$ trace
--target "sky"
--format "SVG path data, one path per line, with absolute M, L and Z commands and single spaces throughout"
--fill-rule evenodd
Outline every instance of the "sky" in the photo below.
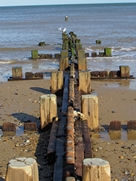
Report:
M 55 4 L 84 4 L 88 3 L 86 4 L 90 3 L 88 4 L 95 3 L 119 3 L 123 2 L 127 3 L 127 2 L 131 3 L 129 2 L 135 2 L 136 4 L 136 0 L 74 0 L 76 1 L 70 0 L 0 0 L 0 6 L 13 6 L 28 5 L 48 5 L 52 4 L 50 5 Z

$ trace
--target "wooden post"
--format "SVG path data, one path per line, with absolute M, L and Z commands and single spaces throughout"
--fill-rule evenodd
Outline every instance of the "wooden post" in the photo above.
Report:
M 22 67 L 12 67 L 12 77 L 15 78 L 22 78 Z
M 6 123 L 3 123 L 2 127 L 2 131 L 5 132 L 5 131 L 9 132 L 10 131 L 15 132 L 16 131 L 16 127 L 14 123 L 8 122 L 4 122 Z
M 110 169 L 110 165 L 108 161 L 103 160 L 99 158 L 88 158 L 83 160 L 83 174 L 82 181 L 111 181 Z
M 6 176 L 6 181 L 31 181 L 29 180 L 34 181 L 39 181 L 38 171 L 38 167 L 36 162 L 35 159 L 31 158 L 21 157 L 23 158 L 18 158 L 10 160 L 8 164 Z
M 101 40 L 96 40 L 96 44 L 101 44 Z
M 81 108 L 83 115 L 84 113 L 85 119 L 86 119 L 88 123 L 88 127 L 92 128 L 91 129 L 91 130 L 95 130 L 98 129 L 99 124 L 98 117 L 98 96 L 95 94 L 88 94 L 86 95 L 82 95 L 81 104 Z
M 32 59 L 37 59 L 38 57 L 38 50 L 33 50 L 32 49 L 31 54 Z
M 120 70 L 120 73 L 121 77 L 130 77 L 130 67 L 128 66 L 119 66 Z
M 52 94 L 45 94 L 47 95 L 42 95 L 40 98 L 40 115 L 41 125 L 41 129 L 43 129 L 48 123 L 52 123 L 53 119 L 53 118 L 57 117 L 57 104 L 56 95 Z
M 80 51 L 82 48 L 82 44 L 80 43 L 75 43 L 76 49 L 77 54 L 79 49 Z
M 73 177 L 66 177 L 66 181 L 75 181 L 75 178 Z
M 109 126 L 108 129 L 109 133 L 108 131 L 111 140 L 117 140 L 121 139 L 121 122 L 119 121 L 111 121 Z
M 128 121 L 127 122 L 127 128 L 128 132 L 130 130 L 136 130 L 136 120 L 130 120 Z
M 53 94 L 57 91 L 62 89 L 63 87 L 63 71 L 53 71 L 51 75 L 51 93 Z
M 104 48 L 104 55 L 107 56 L 111 56 L 111 48 Z
M 65 21 L 68 21 L 68 16 L 65 16 Z
M 60 66 L 59 70 L 61 71 L 62 69 L 62 71 L 66 69 L 66 67 L 67 69 L 69 65 L 68 58 L 68 50 L 62 50 L 61 53 L 60 65 L 59 68 Z
M 91 76 L 90 71 L 79 71 L 79 92 L 88 94 L 91 93 Z
M 78 70 L 87 70 L 87 64 L 84 50 L 82 49 L 80 50 L 78 50 Z
M 110 130 L 108 131 L 121 131 L 121 121 L 111 121 L 108 129 Z

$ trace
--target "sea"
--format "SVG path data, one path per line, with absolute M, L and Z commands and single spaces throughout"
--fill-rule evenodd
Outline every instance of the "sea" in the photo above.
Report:
M 31 50 L 38 50 L 39 53 L 51 54 L 60 53 L 62 46 L 62 33 L 59 27 L 66 28 L 67 35 L 72 30 L 78 37 L 80 39 L 85 52 L 89 53 L 89 57 L 87 59 L 88 69 L 91 71 L 98 70 L 119 70 L 119 66 L 126 65 L 130 67 L 130 74 L 136 77 L 136 3 L 121 3 L 113 4 L 87 4 L 65 5 L 46 5 L 32 6 L 0 7 L 0 82 L 4 82 L 8 80 L 8 78 L 12 76 L 12 67 L 19 66 L 23 68 L 23 76 L 25 72 L 46 72 L 58 69 L 59 67 L 59 62 L 56 58 L 52 61 L 47 59 L 43 60 L 31 60 Z M 93 51 L 98 53 L 104 50 L 105 46 L 112 49 L 112 57 L 98 57 L 94 58 L 90 56 Z M 136 85 L 135 80 L 131 80 L 129 86 L 136 89 Z M 39 42 L 45 42 L 47 46 L 41 47 L 38 46 Z M 101 44 L 97 45 L 95 40 L 101 40 Z M 68 16 L 68 21 L 64 21 L 66 16 Z

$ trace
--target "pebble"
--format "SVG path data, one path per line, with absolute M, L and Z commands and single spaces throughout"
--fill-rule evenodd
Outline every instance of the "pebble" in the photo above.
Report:
M 125 175 L 130 175 L 130 172 L 125 172 Z
M 18 143 L 14 146 L 16 147 L 19 147 L 20 145 Z
M 26 140 L 26 143 L 30 143 L 30 140 Z

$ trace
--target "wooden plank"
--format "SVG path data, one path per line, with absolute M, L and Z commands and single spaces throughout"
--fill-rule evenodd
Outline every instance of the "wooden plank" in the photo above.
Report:
M 56 138 L 58 130 L 58 123 L 60 122 L 56 121 L 53 121 L 51 130 L 49 142 L 47 150 L 47 154 L 48 164 L 53 164 L 55 162 L 56 150 Z
M 56 161 L 54 167 L 54 172 L 53 181 L 63 181 L 63 174 L 64 176 L 63 172 L 64 171 L 63 169 L 64 161 L 64 157 L 65 143 L 66 139 L 63 137 L 59 138 L 57 138 L 56 154 Z
M 81 123 L 83 123 L 83 135 L 84 149 L 84 158 L 92 158 L 92 151 L 90 138 L 90 134 L 87 121 L 85 120 Z
M 84 159 L 84 147 L 82 133 L 82 121 L 80 120 L 76 120 L 75 123 L 75 153 L 76 151 L 75 156 L 76 173 L 77 177 L 80 178 L 82 177 L 82 162 Z
M 63 94 L 62 107 L 62 113 L 65 114 L 67 113 L 68 105 L 68 89 L 69 79 L 69 75 L 67 74 L 66 73 L 65 78 L 64 89 Z
M 66 126 L 67 118 L 66 117 L 62 117 L 60 121 L 59 122 L 59 128 L 58 132 L 57 137 L 65 137 L 66 135 Z

